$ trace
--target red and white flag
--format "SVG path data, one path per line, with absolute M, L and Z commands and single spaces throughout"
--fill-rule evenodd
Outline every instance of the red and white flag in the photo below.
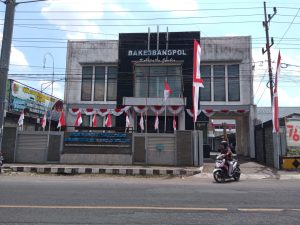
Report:
M 164 97 L 165 102 L 166 101 L 172 92 L 172 90 L 170 89 L 168 84 L 166 80 L 164 83 L 165 84 Z
M 139 125 L 142 131 L 144 130 L 144 124 L 143 113 L 141 113 L 141 117 L 140 120 Z
M 23 126 L 24 122 L 24 116 L 25 118 L 24 113 L 24 111 L 22 111 L 19 118 L 18 123 L 19 126 Z
M 41 121 L 41 125 L 43 129 L 45 129 L 47 120 L 46 112 L 45 112 L 43 117 Z
M 279 131 L 279 120 L 278 97 L 278 92 L 277 88 L 278 84 L 278 78 L 280 71 L 280 67 L 281 59 L 280 50 L 278 54 L 278 55 L 276 71 L 275 78 L 274 86 L 273 99 L 273 133 L 278 133 Z
M 126 111 L 126 128 L 129 128 L 130 126 L 130 121 L 128 113 Z
M 199 89 L 200 87 L 203 88 L 203 80 L 201 79 L 200 66 L 201 51 L 201 47 L 197 41 L 195 39 L 194 41 L 194 53 L 193 72 L 193 114 L 193 121 L 196 122 L 198 113 L 199 101 Z
M 156 112 L 156 116 L 154 125 L 154 129 L 157 130 L 158 130 L 159 126 L 159 123 L 158 112 Z
M 176 130 L 176 126 L 177 128 L 175 113 L 173 116 L 173 126 L 174 132 Z
M 65 110 L 62 110 L 60 115 L 59 122 L 57 128 L 62 128 L 60 127 L 66 126 L 65 118 L 64 111 Z
M 93 116 L 92 122 L 93 126 L 93 127 L 97 127 L 97 115 L 96 112 Z
M 75 122 L 74 126 L 80 126 L 81 125 L 83 121 L 82 120 L 81 112 L 78 112 Z
M 105 126 L 108 127 L 112 127 L 112 124 L 110 112 L 107 114 L 107 116 L 105 122 Z

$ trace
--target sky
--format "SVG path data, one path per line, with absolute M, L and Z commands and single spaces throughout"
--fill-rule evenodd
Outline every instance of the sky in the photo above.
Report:
M 266 44 L 265 32 L 262 22 L 264 18 L 263 1 L 255 0 L 238 1 L 234 0 L 102 0 L 50 0 L 16 5 L 13 38 L 9 72 L 9 78 L 17 80 L 32 87 L 45 92 L 51 94 L 51 81 L 54 73 L 54 79 L 53 96 L 63 99 L 64 95 L 64 78 L 66 63 L 67 40 L 117 40 L 119 33 L 148 32 L 148 26 L 152 32 L 156 32 L 158 24 L 160 31 L 165 32 L 168 27 L 168 32 L 183 31 L 200 31 L 202 37 L 241 36 L 252 36 L 252 58 L 254 70 L 254 84 L 253 91 L 255 104 L 259 106 L 270 106 L 270 91 L 267 86 L 269 78 L 267 67 L 267 54 L 262 55 L 262 49 Z M 280 48 L 282 59 L 278 84 L 279 106 L 300 106 L 300 100 L 298 96 L 300 81 L 300 38 L 299 34 L 300 22 L 300 5 L 298 0 L 271 0 L 266 2 L 268 14 L 273 14 L 273 6 L 278 10 L 270 22 L 270 37 L 274 37 L 274 44 L 271 48 L 271 54 L 273 74 L 275 74 L 277 56 Z M 2 38 L 5 4 L 0 2 L 0 34 Z M 16 0 L 16 2 L 25 2 L 28 0 Z

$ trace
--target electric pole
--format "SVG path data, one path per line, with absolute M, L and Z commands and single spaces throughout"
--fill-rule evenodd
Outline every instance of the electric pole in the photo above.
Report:
M 270 46 L 269 33 L 269 23 L 273 17 L 277 12 L 277 10 L 275 6 L 273 9 L 273 15 L 268 14 L 267 16 L 266 2 L 264 2 L 264 12 L 265 20 L 263 21 L 263 25 L 265 29 L 266 35 L 266 49 L 262 48 L 262 51 L 263 55 L 266 51 L 267 52 L 268 62 L 269 83 L 270 88 L 271 104 L 271 108 L 273 105 L 273 79 L 271 61 L 271 56 L 270 49 L 271 47 L 274 43 L 273 38 L 271 38 L 271 44 Z
M 15 8 L 18 4 L 36 2 L 43 1 L 47 1 L 45 0 L 34 0 L 30 1 L 16 2 L 16 0 L 5 0 L 7 1 L 0 0 L 0 1 L 6 5 L 5 17 L 4 22 L 3 33 L 1 53 L 0 60 L 0 153 L 2 149 L 2 142 L 4 122 L 5 112 L 6 90 L 6 86 L 8 74 L 10 58 L 11 51 L 11 47 L 13 31 Z

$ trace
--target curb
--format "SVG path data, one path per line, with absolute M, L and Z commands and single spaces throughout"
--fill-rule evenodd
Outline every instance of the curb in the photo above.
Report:
M 93 167 L 52 167 L 20 166 L 11 166 L 7 167 L 2 167 L 2 171 L 5 173 L 9 170 L 13 172 L 35 173 L 42 174 L 58 174 L 63 175 L 63 174 L 67 175 L 88 174 L 99 174 L 122 175 L 143 175 L 141 176 L 168 175 L 181 176 L 185 175 L 188 176 L 192 176 L 201 173 L 201 169 L 172 169 L 168 168 L 164 169 L 159 168 L 117 168 L 111 167 L 113 168 Z

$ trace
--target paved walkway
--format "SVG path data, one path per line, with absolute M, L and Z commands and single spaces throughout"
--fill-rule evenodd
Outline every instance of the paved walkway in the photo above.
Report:
M 128 166 L 110 165 L 74 165 L 52 164 L 4 164 L 2 169 L 3 173 L 28 172 L 32 173 L 53 174 L 64 174 L 68 175 L 81 174 L 102 174 L 125 175 L 140 175 L 144 176 L 161 175 L 189 176 L 193 176 L 196 178 L 208 178 L 213 179 L 212 173 L 214 168 L 214 159 L 204 159 L 204 165 L 200 167 L 182 167 L 160 166 L 129 165 Z M 242 172 L 241 179 L 300 179 L 300 170 L 296 171 L 289 171 L 277 170 L 260 164 L 244 157 L 239 157 L 240 167 Z

